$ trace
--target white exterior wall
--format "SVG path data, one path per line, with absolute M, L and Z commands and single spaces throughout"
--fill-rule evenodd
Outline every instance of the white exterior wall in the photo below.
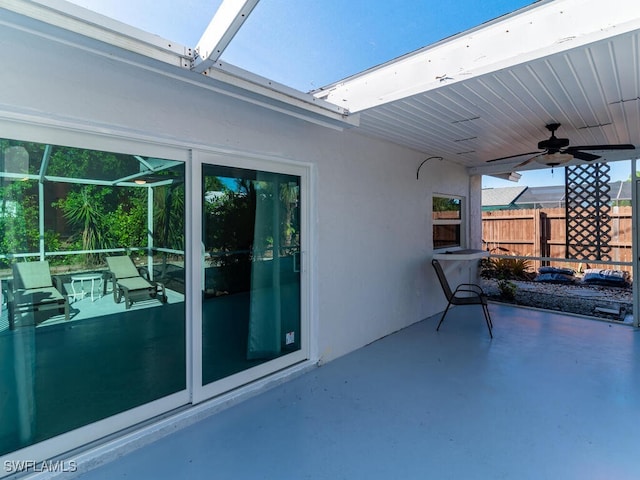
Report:
M 133 138 L 175 147 L 178 152 L 191 145 L 195 148 L 218 148 L 303 162 L 312 165 L 312 223 L 317 271 L 312 272 L 313 331 L 312 352 L 317 352 L 317 360 L 328 361 L 442 310 L 445 302 L 429 263 L 431 255 L 431 196 L 433 192 L 460 195 L 469 200 L 469 180 L 463 168 L 436 159 L 424 164 L 416 181 L 416 169 L 425 156 L 404 148 L 362 136 L 352 130 L 336 131 L 216 93 L 169 77 L 163 74 L 17 31 L 5 29 L 0 33 L 3 87 L 0 91 L 0 118 L 25 118 L 25 124 L 14 123 L 3 135 L 28 140 L 68 144 L 61 133 L 50 134 L 46 128 L 34 137 L 35 130 L 26 125 L 35 120 L 51 126 L 72 124 L 103 137 L 105 151 L 114 146 L 113 135 Z M 86 146 L 75 137 L 74 146 Z

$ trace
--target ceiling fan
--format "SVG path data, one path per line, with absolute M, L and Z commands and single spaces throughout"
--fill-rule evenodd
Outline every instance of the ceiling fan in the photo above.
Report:
M 569 139 L 556 137 L 555 132 L 562 125 L 559 123 L 552 123 L 545 126 L 551 133 L 550 138 L 539 142 L 538 147 L 541 151 L 530 152 L 497 158 L 486 161 L 493 162 L 528 155 L 534 155 L 518 165 L 512 168 L 518 168 L 526 165 L 535 160 L 548 166 L 553 167 L 566 163 L 574 158 L 585 161 L 592 161 L 601 158 L 601 156 L 586 152 L 583 150 L 591 150 L 595 151 L 604 150 L 634 150 L 635 146 L 631 144 L 614 144 L 600 145 L 570 146 Z

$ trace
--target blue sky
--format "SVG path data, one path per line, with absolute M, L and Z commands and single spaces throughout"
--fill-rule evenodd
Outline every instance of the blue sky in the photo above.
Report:
M 517 183 L 488 176 L 483 176 L 483 188 L 513 187 L 522 185 L 527 186 L 543 186 L 560 185 L 564 184 L 564 167 L 559 167 L 552 170 L 549 168 L 520 172 L 522 176 Z M 627 161 L 609 162 L 611 169 L 610 171 L 611 181 L 626 181 L 631 176 L 631 160 L 625 160 Z
M 321 87 L 382 63 L 531 4 L 532 0 L 322 0 L 261 0 L 223 56 L 223 60 L 289 86 L 306 91 Z M 71 0 L 75 3 L 178 43 L 191 47 L 195 46 L 221 2 L 216 0 Z

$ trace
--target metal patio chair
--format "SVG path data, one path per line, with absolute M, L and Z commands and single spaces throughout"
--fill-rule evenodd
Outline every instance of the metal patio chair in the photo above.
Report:
M 478 284 L 463 283 L 458 285 L 455 290 L 452 290 L 441 266 L 438 260 L 433 259 L 432 263 L 439 281 L 448 303 L 435 331 L 438 331 L 451 305 L 481 305 L 489 332 L 491 338 L 493 338 L 492 331 L 492 323 L 488 308 L 487 297 L 482 288 Z

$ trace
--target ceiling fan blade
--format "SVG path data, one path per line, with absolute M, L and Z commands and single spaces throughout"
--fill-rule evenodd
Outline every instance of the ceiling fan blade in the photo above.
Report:
M 544 152 L 537 151 L 535 152 L 530 152 L 513 155 L 497 158 L 485 161 L 488 163 L 503 160 L 529 155 L 535 155 L 543 153 Z
M 592 154 L 590 153 L 579 151 L 566 151 L 566 150 L 562 152 L 571 154 L 575 158 L 579 160 L 588 161 L 592 161 L 601 158 L 601 156 Z
M 565 149 L 565 152 L 573 154 L 576 150 L 634 150 L 635 146 L 631 144 L 606 144 L 604 145 L 597 145 L 575 146 L 571 146 Z
M 514 171 L 515 170 L 528 164 L 535 160 L 537 158 L 543 155 L 544 153 L 545 152 L 539 153 L 541 152 L 535 152 L 533 153 L 538 153 L 533 156 L 529 158 L 523 162 L 513 167 Z

